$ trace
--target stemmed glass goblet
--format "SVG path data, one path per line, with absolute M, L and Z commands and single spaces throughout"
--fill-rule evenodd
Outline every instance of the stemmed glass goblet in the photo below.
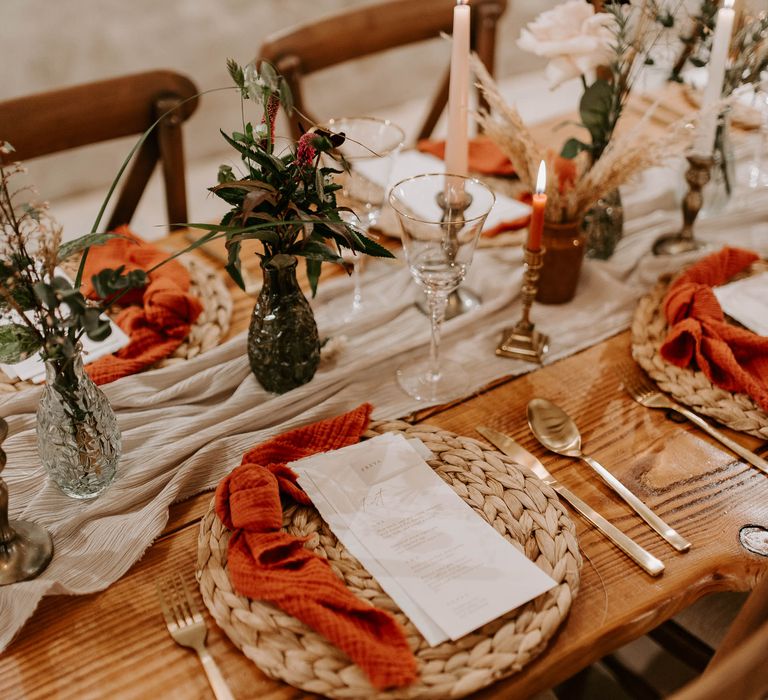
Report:
M 388 198 L 399 219 L 405 256 L 411 273 L 417 284 L 424 289 L 431 326 L 431 337 L 429 359 L 397 370 L 398 382 L 407 393 L 418 400 L 443 401 L 455 398 L 467 390 L 468 380 L 465 370 L 457 363 L 440 360 L 440 333 L 449 294 L 461 284 L 470 265 L 481 229 L 495 201 L 494 193 L 477 179 L 447 174 L 425 174 L 406 179 L 394 185 Z
M 385 198 L 394 161 L 404 142 L 404 133 L 401 128 L 387 120 L 370 117 L 343 117 L 329 120 L 324 126 L 328 131 L 345 134 L 345 142 L 336 150 L 346 161 L 347 170 L 337 176 L 337 181 L 343 188 L 337 192 L 337 203 L 352 210 L 341 213 L 342 218 L 351 226 L 364 235 L 369 235 L 369 229 L 377 223 Z M 366 311 L 366 303 L 362 295 L 361 255 L 354 255 L 350 259 L 353 265 L 353 282 L 354 286 L 352 307 L 343 320 L 349 322 L 361 317 Z

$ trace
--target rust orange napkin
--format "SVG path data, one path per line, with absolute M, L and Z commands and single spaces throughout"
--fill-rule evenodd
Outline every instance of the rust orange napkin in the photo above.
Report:
M 507 176 L 515 175 L 515 171 L 510 161 L 490 138 L 480 135 L 470 140 L 468 148 L 468 166 L 470 171 L 486 175 Z M 436 141 L 429 139 L 422 139 L 417 145 L 418 150 L 435 156 L 444 160 L 445 148 L 445 141 Z
M 327 561 L 304 547 L 305 539 L 295 537 L 281 531 L 282 521 L 281 495 L 303 504 L 310 504 L 309 498 L 297 483 L 295 473 L 286 466 L 287 462 L 356 443 L 367 427 L 372 409 L 371 404 L 364 404 L 349 413 L 286 432 L 254 448 L 244 455 L 241 465 L 220 483 L 216 492 L 216 512 L 226 527 L 233 531 L 228 547 L 228 569 L 233 586 L 241 594 L 253 599 L 269 601 L 314 629 L 346 653 L 366 674 L 377 689 L 409 685 L 416 677 L 416 663 L 402 628 L 391 614 L 372 607 L 352 594 L 331 569 Z
M 714 384 L 728 391 L 743 392 L 751 396 L 762 409 L 768 411 L 768 337 L 761 336 L 727 322 L 712 287 L 728 282 L 733 276 L 749 267 L 759 256 L 751 251 L 726 247 L 721 251 L 707 256 L 684 273 L 671 285 L 664 302 L 664 310 L 670 329 L 661 350 L 662 357 L 677 366 L 686 367 L 693 362 Z
M 189 293 L 190 281 L 188 271 L 177 260 L 165 264 L 149 275 L 149 283 L 145 288 L 131 291 L 120 299 L 120 305 L 130 304 L 115 317 L 116 324 L 131 338 L 129 344 L 114 355 L 105 356 L 87 366 L 87 371 L 96 384 L 104 384 L 140 371 L 173 353 L 187 337 L 191 326 L 203 309 L 198 299 Z M 126 271 L 138 269 L 147 270 L 168 257 L 168 253 L 144 241 L 124 226 L 115 230 L 122 237 L 112 239 L 102 246 L 93 247 L 90 251 L 85 266 L 83 292 L 87 297 L 95 298 L 91 278 L 103 269 L 125 266 Z

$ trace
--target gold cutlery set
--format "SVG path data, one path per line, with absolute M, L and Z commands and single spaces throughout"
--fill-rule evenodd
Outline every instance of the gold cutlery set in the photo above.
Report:
M 656 514 L 618 479 L 593 458 L 583 453 L 581 447 L 581 436 L 575 422 L 564 410 L 546 399 L 535 398 L 528 403 L 527 414 L 529 427 L 541 445 L 554 453 L 582 460 L 654 530 L 677 551 L 686 552 L 692 545 Z M 477 426 L 477 432 L 504 454 L 530 470 L 551 487 L 579 513 L 650 575 L 657 576 L 663 572 L 665 564 L 613 525 L 589 505 L 556 480 L 536 457 L 526 450 L 508 435 L 484 426 Z M 678 412 L 749 463 L 768 474 L 768 462 L 723 434 L 693 412 L 670 399 L 653 385 L 646 375 L 627 363 L 622 369 L 622 383 L 628 394 L 641 405 L 651 408 L 662 408 Z
M 529 402 L 527 409 L 528 424 L 532 432 L 542 446 L 555 453 L 583 461 L 655 531 L 679 552 L 689 551 L 691 544 L 656 514 L 617 478 L 593 458 L 582 452 L 580 432 L 574 420 L 557 405 L 545 399 L 535 398 Z M 550 487 L 577 512 L 651 576 L 659 576 L 664 570 L 665 564 L 612 524 L 591 506 L 555 479 L 538 458 L 506 434 L 485 426 L 477 426 L 476 431 L 501 452 L 529 470 Z M 207 630 L 204 618 L 181 575 L 158 584 L 158 597 L 168 631 L 176 643 L 193 650 L 198 654 L 211 687 L 217 700 L 232 700 L 233 696 L 214 660 L 205 646 Z M 627 393 L 641 405 L 651 408 L 662 408 L 678 412 L 761 471 L 768 473 L 768 463 L 711 426 L 698 415 L 673 401 L 655 387 L 645 375 L 628 363 L 622 367 L 622 382 Z

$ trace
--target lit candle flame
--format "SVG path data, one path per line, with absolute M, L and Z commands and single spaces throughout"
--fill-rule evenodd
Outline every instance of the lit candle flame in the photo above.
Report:
M 734 5 L 735 1 L 736 0 L 724 0 L 724 7 L 727 9 L 732 9 Z
M 536 186 L 536 194 L 541 194 L 545 193 L 546 189 L 547 175 L 546 170 L 546 166 L 545 161 L 542 160 L 539 167 Z

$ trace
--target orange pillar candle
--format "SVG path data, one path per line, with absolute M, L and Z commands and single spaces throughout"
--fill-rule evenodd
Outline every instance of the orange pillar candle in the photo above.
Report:
M 547 197 L 545 193 L 546 189 L 546 166 L 544 161 L 541 161 L 538 173 L 536 189 L 532 199 L 532 210 L 527 243 L 527 249 L 533 252 L 538 252 L 541 248 L 542 235 Z

